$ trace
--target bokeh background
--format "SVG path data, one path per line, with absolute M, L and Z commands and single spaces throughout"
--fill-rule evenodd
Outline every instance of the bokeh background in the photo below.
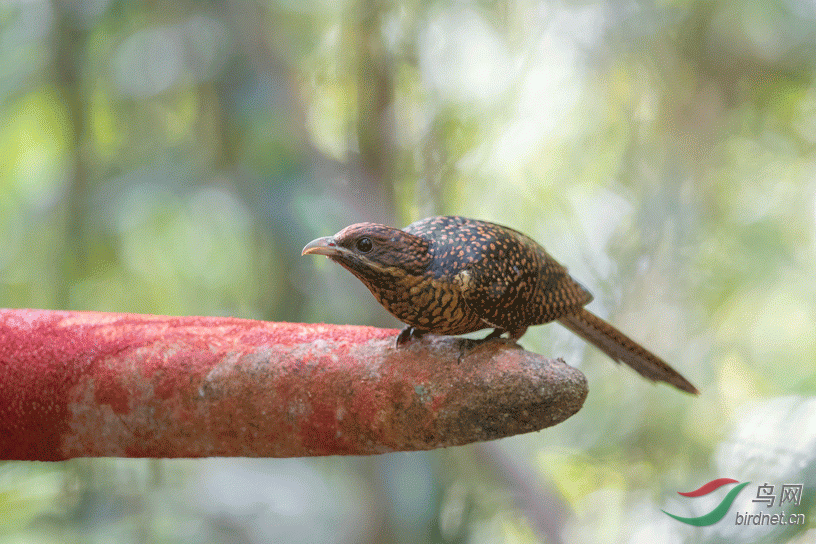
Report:
M 535 237 L 596 295 L 590 307 L 665 357 L 702 391 L 698 399 L 648 382 L 611 362 L 557 325 L 531 328 L 521 343 L 528 349 L 563 358 L 586 373 L 591 390 L 584 409 L 553 429 L 482 445 L 365 458 L 160 460 L 83 459 L 59 464 L 0 462 L 0 542 L 292 543 L 671 542 L 813 542 L 816 536 L 816 9 L 813 0 L 518 0 L 498 1 L 272 0 L 262 1 L 4 0 L 0 8 L 0 306 L 186 315 L 228 315 L 256 319 L 400 326 L 350 274 L 324 259 L 299 257 L 304 243 L 361 220 L 403 225 L 432 214 L 460 214 L 506 223 Z M 801 506 L 783 510 L 807 515 L 804 527 L 736 527 L 732 513 L 765 510 L 744 492 L 726 519 L 710 528 L 687 527 L 662 513 L 703 515 L 720 500 L 699 503 L 677 496 L 719 476 L 758 483 L 805 485 Z

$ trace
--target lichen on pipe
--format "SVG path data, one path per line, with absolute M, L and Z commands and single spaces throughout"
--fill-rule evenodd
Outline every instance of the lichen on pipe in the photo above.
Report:
M 0 311 L 0 459 L 53 461 L 94 456 L 170 458 L 213 456 L 283 457 L 337 455 L 362 455 L 453 446 L 538 430 L 561 422 L 579 410 L 588 392 L 584 375 L 561 361 L 544 358 L 501 340 L 478 344 L 462 339 L 429 336 L 398 349 L 394 347 L 395 330 L 356 326 L 265 322 L 221 317 L 177 317 L 112 313 L 13 309 Z

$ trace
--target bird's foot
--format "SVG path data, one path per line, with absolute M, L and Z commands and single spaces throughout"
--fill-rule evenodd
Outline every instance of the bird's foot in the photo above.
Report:
M 496 328 L 484 338 L 479 342 L 486 342 L 492 340 L 496 338 L 500 338 L 503 333 L 507 332 L 503 329 L 499 328 Z
M 506 331 L 500 328 L 496 328 L 490 333 L 485 337 L 480 339 L 478 338 L 475 339 L 471 338 L 461 338 L 462 346 L 465 350 L 471 350 L 476 348 L 487 343 L 492 340 L 497 338 L 501 338 L 501 335 Z
M 410 341 L 414 338 L 421 338 L 426 331 L 420 330 L 415 328 L 411 326 L 406 326 L 399 334 L 396 339 L 396 347 L 398 348 L 403 345 Z
M 526 327 L 519 334 L 518 331 L 514 332 L 499 328 L 495 328 L 492 332 L 482 339 L 478 339 L 474 341 L 474 345 L 480 345 L 495 339 L 499 339 L 506 344 L 517 347 L 521 347 L 518 343 L 518 339 L 523 334 L 526 329 Z M 503 339 L 502 335 L 506 332 L 509 332 L 508 337 Z

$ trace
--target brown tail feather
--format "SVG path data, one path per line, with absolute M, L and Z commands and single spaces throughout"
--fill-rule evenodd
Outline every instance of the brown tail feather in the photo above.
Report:
M 691 394 L 699 394 L 698 390 L 682 376 L 664 361 L 608 323 L 582 307 L 577 313 L 559 318 L 559 322 L 570 330 L 598 348 L 616 361 L 625 363 L 645 377 L 654 381 L 663 381 Z

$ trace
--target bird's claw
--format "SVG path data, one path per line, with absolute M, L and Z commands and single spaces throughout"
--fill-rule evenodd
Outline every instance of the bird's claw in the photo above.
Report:
M 496 328 L 484 338 L 480 341 L 482 342 L 486 342 L 496 338 L 500 338 L 501 336 L 505 331 L 505 330 L 500 328 Z
M 398 348 L 403 345 L 407 343 L 414 338 L 421 338 L 425 331 L 419 330 L 411 326 L 406 326 L 399 334 L 396 339 L 396 347 Z

